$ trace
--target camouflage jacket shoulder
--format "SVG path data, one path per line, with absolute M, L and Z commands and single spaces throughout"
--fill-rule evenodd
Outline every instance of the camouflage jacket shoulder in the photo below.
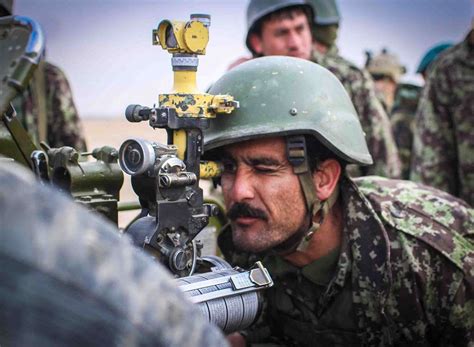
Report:
M 344 58 L 336 51 L 332 50 L 329 54 L 322 54 L 316 51 L 313 51 L 312 56 L 312 61 L 319 64 L 323 66 L 332 72 L 341 82 L 346 88 L 352 99 L 352 85 L 349 89 L 350 84 L 359 81 L 364 83 L 368 83 L 369 87 L 373 89 L 373 83 L 368 74 L 355 65 L 354 63 Z
M 472 315 L 474 307 L 474 211 L 462 201 L 435 189 L 407 181 L 391 180 L 378 177 L 363 177 L 354 180 L 344 179 L 341 183 L 341 195 L 344 218 L 343 242 L 337 268 L 329 285 L 323 290 L 325 294 L 305 302 L 304 306 L 283 304 L 275 310 L 273 306 L 279 303 L 271 300 L 271 296 L 281 285 L 283 292 L 291 290 L 295 297 L 307 297 L 305 287 L 286 277 L 275 277 L 275 289 L 267 292 L 269 299 L 264 307 L 264 313 L 254 330 L 248 332 L 253 342 L 274 341 L 290 336 L 289 332 L 281 338 L 279 318 L 292 317 L 299 322 L 294 327 L 305 326 L 305 336 L 311 338 L 300 342 L 304 345 L 311 345 L 311 341 L 325 338 L 333 343 L 342 339 L 340 322 L 333 321 L 328 325 L 327 317 L 340 317 L 348 312 L 347 308 L 338 304 L 348 290 L 352 298 L 346 305 L 353 305 L 353 316 L 347 316 L 347 320 L 353 319 L 356 327 L 358 341 L 368 346 L 409 345 L 465 345 L 474 342 L 474 322 Z M 247 267 L 260 256 L 240 253 L 234 249 L 228 231 L 219 237 L 220 245 L 227 258 Z M 308 320 L 308 310 L 317 317 Z
M 374 176 L 353 179 L 359 191 L 370 204 L 384 224 L 394 228 L 398 231 L 411 235 L 428 244 L 442 253 L 451 261 L 462 268 L 463 256 L 456 251 L 472 250 L 474 243 L 474 210 L 463 201 L 445 192 L 434 188 L 409 181 L 397 180 L 391 180 Z M 439 239 L 447 237 L 452 240 L 451 246 L 448 242 L 438 243 Z M 457 250 L 456 245 L 461 247 Z
M 394 137 L 391 128 L 389 118 L 382 105 L 375 95 L 374 85 L 372 80 L 367 71 L 359 69 L 356 65 L 350 62 L 334 52 L 333 53 L 324 55 L 314 50 L 312 56 L 312 61 L 321 65 L 331 71 L 339 80 L 342 83 L 350 97 L 359 117 L 363 129 L 365 133 L 369 150 L 374 160 L 374 165 L 367 168 L 359 168 L 355 170 L 351 167 L 351 174 L 356 176 L 372 174 L 396 178 L 400 177 L 401 171 L 401 165 Z
M 359 326 L 366 334 L 364 339 L 372 345 L 380 343 L 388 344 L 404 342 L 415 344 L 439 343 L 449 345 L 466 345 L 474 342 L 474 321 L 472 317 L 474 306 L 474 211 L 462 201 L 435 189 L 407 181 L 389 180 L 377 177 L 366 177 L 354 180 L 357 186 L 348 187 L 345 204 L 347 213 L 346 224 L 349 231 L 349 247 L 352 260 L 353 300 L 359 320 Z

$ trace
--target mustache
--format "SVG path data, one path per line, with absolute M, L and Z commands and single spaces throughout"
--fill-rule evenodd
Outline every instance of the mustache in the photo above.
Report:
M 263 219 L 261 220 L 267 221 L 268 217 L 266 213 L 262 210 L 257 208 L 255 208 L 246 203 L 235 203 L 229 210 L 227 213 L 227 217 L 232 220 L 234 220 L 240 217 L 249 217 Z

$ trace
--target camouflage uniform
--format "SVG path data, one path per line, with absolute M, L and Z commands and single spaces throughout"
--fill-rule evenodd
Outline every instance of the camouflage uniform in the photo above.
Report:
M 72 202 L 64 195 L 48 186 L 41 185 L 30 172 L 13 163 L 0 160 L 0 274 L 0 346 L 216 346 L 226 346 L 226 341 L 221 332 L 207 321 L 196 307 L 188 302 L 166 270 L 149 256 L 134 246 L 126 235 L 121 236 L 116 228 L 105 220 Z
M 20 120 L 35 142 L 39 143 L 40 139 L 39 109 L 38 94 L 43 93 L 46 100 L 45 108 L 47 121 L 46 130 L 46 142 L 52 147 L 70 146 L 80 151 L 86 151 L 86 146 L 82 126 L 72 97 L 72 93 L 67 79 L 64 73 L 56 66 L 46 62 L 39 65 L 39 69 L 42 69 L 44 74 L 44 88 L 36 88 L 34 79 L 40 78 L 40 72 L 35 72 L 33 79 L 29 86 L 22 95 L 14 99 L 13 104 Z M 41 91 L 37 89 L 45 89 Z
M 411 154 L 412 150 L 414 127 L 415 129 L 415 116 L 421 92 L 421 87 L 403 83 L 398 85 L 395 97 L 394 105 L 390 113 L 390 120 L 393 132 L 398 149 L 402 167 L 402 173 L 401 178 L 408 180 L 410 175 Z
M 399 178 L 401 174 L 401 165 L 397 149 L 388 117 L 382 106 L 376 97 L 373 86 L 373 82 L 367 72 L 359 69 L 354 65 L 337 54 L 337 49 L 334 45 L 325 56 L 317 51 L 313 51 L 312 61 L 321 65 L 329 70 L 341 81 L 349 95 L 359 116 L 362 127 L 365 133 L 369 150 L 374 160 L 374 165 L 365 168 L 359 167 L 357 168 L 351 167 L 350 173 L 357 176 L 372 174 L 394 178 Z
M 431 70 L 417 111 L 411 174 L 413 180 L 425 183 L 446 191 L 465 200 L 470 204 L 474 205 L 474 74 L 474 31 L 471 31 L 467 38 L 462 42 L 447 50 L 437 59 L 435 67 Z
M 463 346 L 474 343 L 474 211 L 463 202 L 441 191 L 411 182 L 372 177 L 366 177 L 353 180 L 345 179 L 340 183 L 344 216 L 343 241 L 340 249 L 302 268 L 294 267 L 275 254 L 266 255 L 264 261 L 275 282 L 275 286 L 265 292 L 266 300 L 263 313 L 256 325 L 244 333 L 250 343 L 267 343 L 291 346 L 312 346 L 318 343 L 324 346 L 347 345 L 385 346 L 390 345 L 450 345 Z M 230 234 L 223 234 L 219 241 L 229 259 L 249 259 L 243 254 L 236 254 L 225 240 Z

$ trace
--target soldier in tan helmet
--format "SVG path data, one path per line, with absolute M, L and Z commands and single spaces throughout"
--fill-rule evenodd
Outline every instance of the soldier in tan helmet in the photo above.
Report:
M 409 179 L 412 154 L 413 138 L 415 123 L 415 115 L 421 92 L 421 87 L 410 83 L 403 83 L 399 80 L 406 71 L 406 69 L 400 62 L 398 56 L 384 49 L 380 53 L 374 57 L 367 51 L 367 58 L 366 67 L 374 80 L 377 96 L 383 105 L 389 116 L 393 132 L 398 149 L 402 167 L 402 173 L 401 178 L 405 179 Z
M 406 71 L 405 67 L 400 62 L 398 56 L 392 53 L 387 51 L 387 49 L 383 49 L 381 53 L 367 60 L 366 67 L 374 80 L 377 95 L 382 102 L 387 112 L 390 113 L 394 103 L 397 86 L 401 77 Z

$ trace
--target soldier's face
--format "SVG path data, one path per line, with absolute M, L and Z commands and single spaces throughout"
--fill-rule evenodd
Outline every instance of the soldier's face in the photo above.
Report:
M 376 79 L 374 77 L 374 87 L 377 93 L 383 95 L 386 102 L 390 103 L 389 100 L 393 100 L 396 91 L 397 85 L 392 79 L 388 78 L 384 78 Z
M 255 34 L 251 35 L 250 39 L 250 43 L 255 51 L 259 54 L 264 56 L 275 55 L 290 56 L 305 59 L 311 59 L 312 40 L 311 31 L 307 17 L 303 12 L 295 12 L 291 17 L 277 18 L 271 18 L 262 23 L 262 30 L 260 36 Z
M 234 243 L 239 249 L 251 252 L 260 252 L 276 246 L 307 226 L 305 222 L 306 209 L 299 181 L 286 157 L 286 143 L 283 137 L 274 137 L 248 141 L 232 145 L 226 147 L 223 158 L 224 170 L 221 180 L 225 203 L 232 226 Z

